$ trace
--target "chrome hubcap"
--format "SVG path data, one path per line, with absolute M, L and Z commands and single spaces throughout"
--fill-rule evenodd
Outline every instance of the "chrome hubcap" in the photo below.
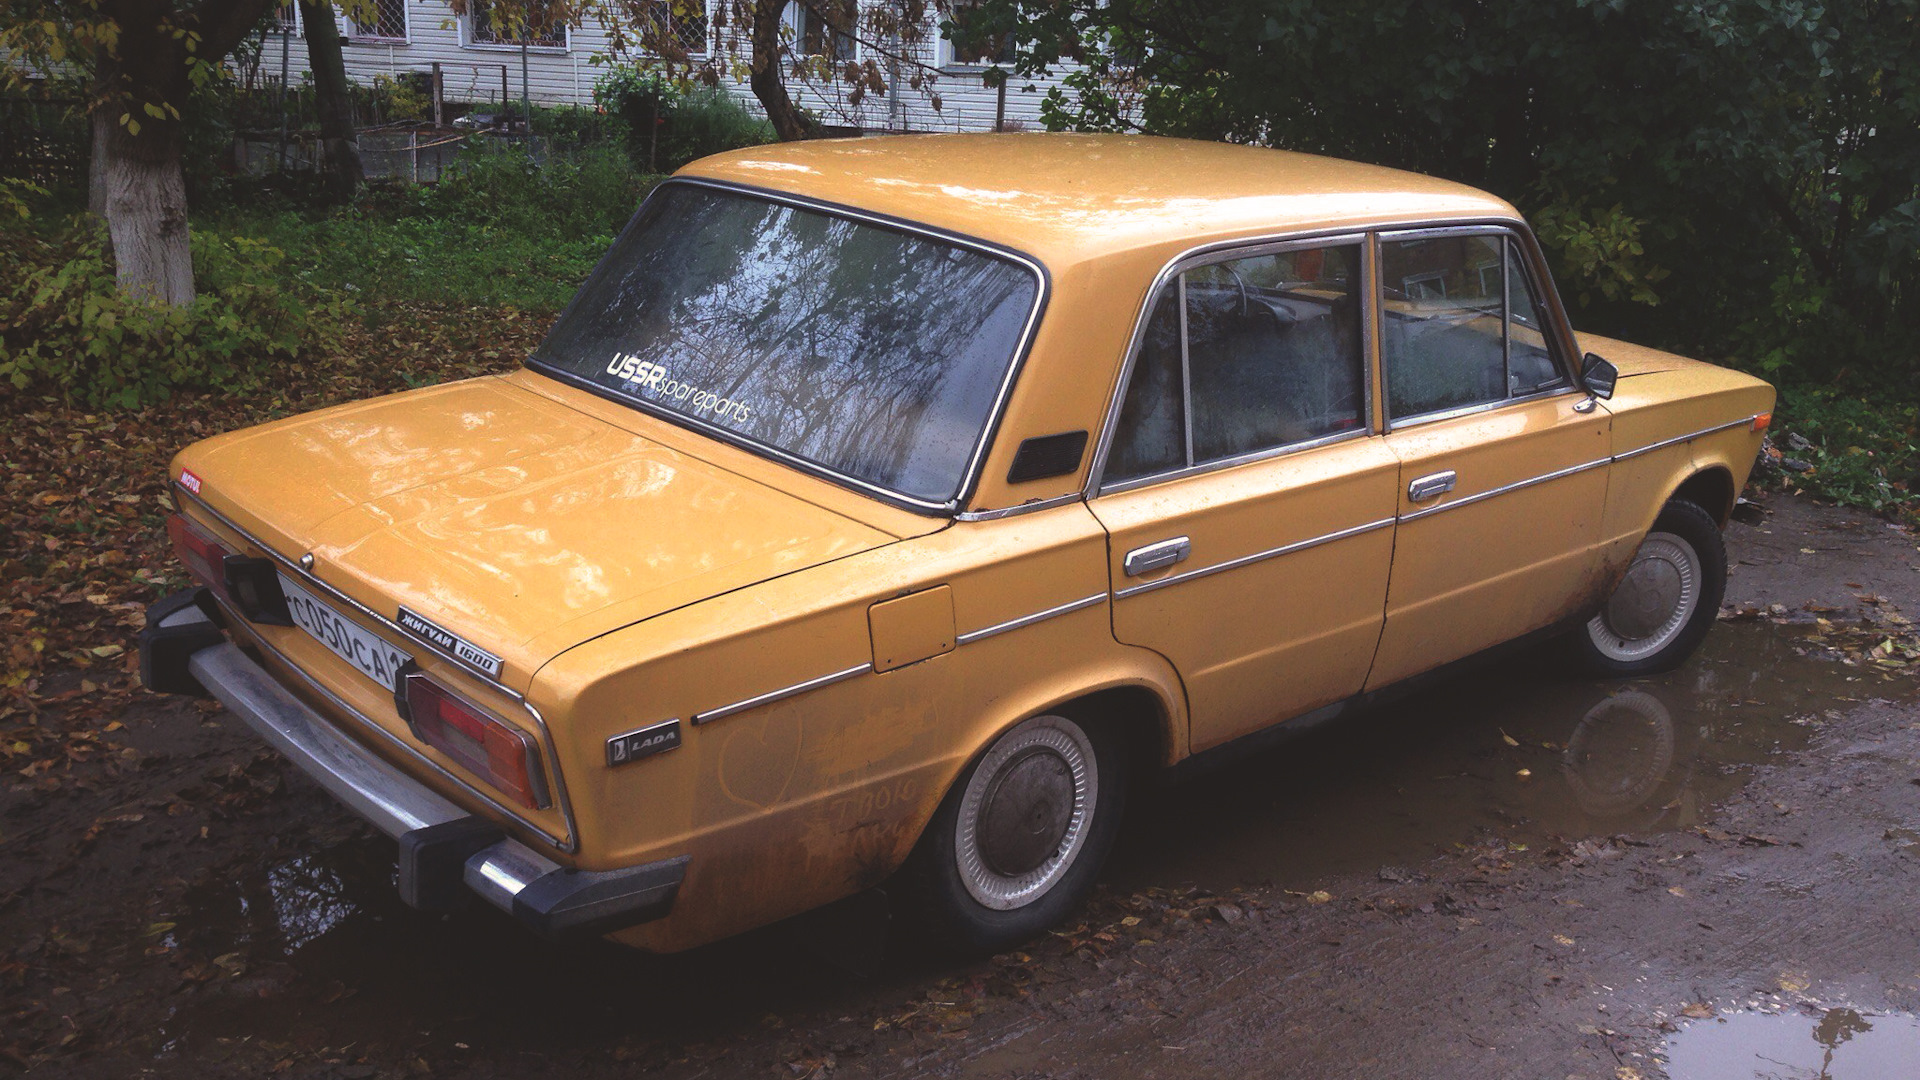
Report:
M 1098 777 L 1093 748 L 1079 726 L 1060 717 L 1044 716 L 1029 720 L 1007 733 L 987 752 L 964 790 L 955 837 L 955 855 L 961 879 L 974 899 L 990 909 L 1009 910 L 1030 904 L 1046 894 L 1070 869 L 1085 841 L 1098 793 Z
M 1620 661 L 1637 661 L 1661 650 L 1679 636 L 1693 616 L 1702 593 L 1702 572 L 1697 554 L 1689 544 L 1674 534 L 1653 533 L 1643 542 L 1625 576 L 1604 609 L 1588 623 L 1587 630 L 1595 646 L 1607 657 Z

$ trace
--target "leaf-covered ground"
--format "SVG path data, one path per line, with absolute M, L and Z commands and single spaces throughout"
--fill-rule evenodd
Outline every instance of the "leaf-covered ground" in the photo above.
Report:
M 511 368 L 535 345 L 551 316 L 514 309 L 389 304 L 374 308 L 317 362 L 286 370 L 270 392 L 246 396 L 196 393 L 138 411 L 88 413 L 51 399 L 14 395 L 0 401 L 0 766 L 18 775 L 53 783 L 76 764 L 119 752 L 110 719 L 139 688 L 134 643 L 148 603 L 187 583 L 165 540 L 166 464 L 177 450 L 202 437 L 323 406 Z

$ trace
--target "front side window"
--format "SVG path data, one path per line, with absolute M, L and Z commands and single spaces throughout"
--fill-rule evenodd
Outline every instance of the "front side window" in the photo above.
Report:
M 732 435 L 916 502 L 940 506 L 958 498 L 1040 297 L 1038 273 L 1010 258 L 936 238 L 740 193 L 669 182 L 644 204 L 533 355 L 532 365 L 592 385 L 610 396 Z
M 1258 453 L 1365 428 L 1365 374 L 1361 327 L 1361 246 L 1355 243 L 1292 249 L 1200 265 L 1177 276 L 1164 287 L 1143 336 L 1110 450 L 1105 480 L 1116 482 Z
M 1548 390 L 1566 383 L 1547 346 L 1530 285 L 1512 241 L 1503 235 L 1448 234 L 1381 244 L 1382 354 L 1389 417 L 1399 419 L 1491 403 Z

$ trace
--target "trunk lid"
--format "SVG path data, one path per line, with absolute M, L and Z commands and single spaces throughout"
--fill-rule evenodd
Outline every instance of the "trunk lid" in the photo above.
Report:
M 503 659 L 500 682 L 522 691 L 542 662 L 574 644 L 680 606 L 891 542 L 900 535 L 782 490 L 517 385 L 511 378 L 482 378 L 330 409 L 210 439 L 183 452 L 174 469 L 192 471 L 202 500 L 290 560 L 312 553 L 313 575 L 390 619 L 404 606 Z

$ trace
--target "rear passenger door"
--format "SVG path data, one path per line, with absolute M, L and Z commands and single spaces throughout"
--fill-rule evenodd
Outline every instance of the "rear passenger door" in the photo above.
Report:
M 1362 237 L 1264 246 L 1202 256 L 1176 267 L 1160 287 L 1134 343 L 1126 383 L 1096 464 L 1098 491 L 1089 506 L 1109 532 L 1114 632 L 1121 641 L 1158 650 L 1178 668 L 1189 694 L 1192 748 L 1200 750 L 1360 691 L 1379 639 L 1392 549 L 1400 465 L 1372 427 Z
M 1401 464 L 1396 542 L 1384 632 L 1368 688 L 1384 686 L 1579 613 L 1601 587 L 1601 526 L 1610 466 L 1610 417 L 1577 389 L 1557 334 L 1543 332 L 1539 265 L 1520 236 L 1501 228 L 1464 227 L 1380 235 L 1380 346 L 1389 446 Z

